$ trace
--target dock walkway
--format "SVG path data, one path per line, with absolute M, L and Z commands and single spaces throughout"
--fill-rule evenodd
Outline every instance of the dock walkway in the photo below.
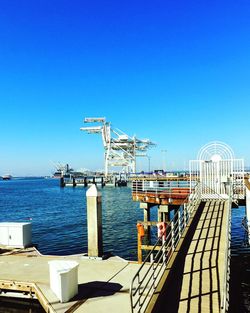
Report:
M 193 222 L 192 228 L 184 239 L 175 262 L 171 269 L 171 273 L 167 278 L 154 307 L 152 312 L 157 313 L 161 312 L 180 313 L 184 313 L 223 312 L 225 308 L 225 279 L 227 263 L 228 227 L 229 206 L 227 202 L 222 200 L 210 200 L 200 205 L 196 213 L 196 218 Z
M 35 293 L 46 311 L 59 313 L 68 312 L 100 313 L 103 312 L 113 312 L 115 308 L 119 308 L 119 313 L 126 313 L 130 312 L 130 304 L 129 289 L 132 278 L 140 266 L 138 264 L 129 262 L 117 257 L 112 257 L 106 260 L 93 259 L 89 259 L 83 256 L 69 256 L 65 257 L 43 256 L 34 256 L 15 254 L 17 255 L 4 255 L 0 256 L 0 289 L 9 291 L 14 290 L 28 290 L 30 287 Z M 67 303 L 60 303 L 49 287 L 49 268 L 48 261 L 55 260 L 74 260 L 79 263 L 78 276 L 79 292 L 77 296 Z

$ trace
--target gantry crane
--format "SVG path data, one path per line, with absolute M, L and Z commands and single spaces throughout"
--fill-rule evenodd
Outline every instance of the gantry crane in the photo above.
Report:
M 131 137 L 126 134 L 122 131 L 116 128 L 111 127 L 111 123 L 106 121 L 106 117 L 94 118 L 85 118 L 83 123 L 98 123 L 94 126 L 82 127 L 79 129 L 86 132 L 89 134 L 101 134 L 104 146 L 104 150 L 105 176 L 108 176 L 112 167 L 120 167 L 122 173 L 136 173 L 136 157 L 143 156 L 147 156 L 146 152 L 150 147 L 156 145 L 148 139 L 139 139 L 135 136 Z

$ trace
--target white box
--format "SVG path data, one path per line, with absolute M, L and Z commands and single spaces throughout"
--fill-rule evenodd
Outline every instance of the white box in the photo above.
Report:
M 24 248 L 32 244 L 32 224 L 29 222 L 24 223 L 18 222 L 3 222 L 1 223 L 0 224 L 0 244 L 3 245 L 20 248 Z
M 76 295 L 78 294 L 78 268 L 79 264 L 75 261 L 58 260 L 48 261 L 49 266 L 50 278 L 50 288 L 56 295 L 61 302 L 67 302 Z

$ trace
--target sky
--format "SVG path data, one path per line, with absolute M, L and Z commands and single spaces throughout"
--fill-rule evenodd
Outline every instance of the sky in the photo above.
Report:
M 236 158 L 244 158 L 246 164 L 250 165 L 249 129 L 250 121 L 250 0 L 169 1 L 161 0 L 126 1 L 28 0 L 0 0 L 0 175 L 9 173 L 15 176 L 32 175 L 50 175 L 54 169 L 53 162 L 69 163 L 73 168 L 103 169 L 103 148 L 101 136 L 87 134 L 80 131 L 85 117 L 105 117 L 111 124 L 129 135 L 150 139 L 158 145 L 148 151 L 152 169 L 164 167 L 168 170 L 187 168 L 189 159 L 195 159 L 200 148 L 211 141 L 223 141 L 233 148 Z M 138 161 L 138 171 L 148 166 L 145 158 Z

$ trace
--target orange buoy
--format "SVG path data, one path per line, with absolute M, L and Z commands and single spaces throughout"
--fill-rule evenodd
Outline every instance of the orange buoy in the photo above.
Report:
M 146 234 L 145 233 L 143 224 L 139 223 L 137 223 L 137 228 L 138 234 L 141 238 L 142 237 Z

